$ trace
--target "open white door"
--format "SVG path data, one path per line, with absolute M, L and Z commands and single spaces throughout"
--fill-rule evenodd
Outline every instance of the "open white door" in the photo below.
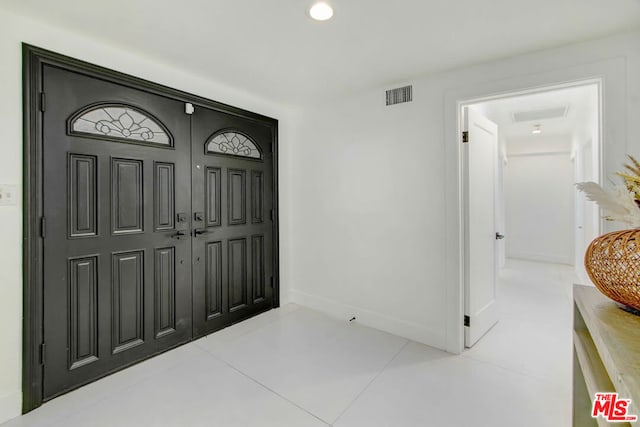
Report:
M 498 126 L 471 108 L 466 108 L 465 114 L 464 129 L 468 134 L 468 143 L 464 143 L 464 174 L 466 210 L 465 223 L 465 347 L 471 347 L 498 321 L 498 313 L 496 301 L 496 239 L 498 235 L 495 226 L 495 207 L 496 169 L 498 138 Z

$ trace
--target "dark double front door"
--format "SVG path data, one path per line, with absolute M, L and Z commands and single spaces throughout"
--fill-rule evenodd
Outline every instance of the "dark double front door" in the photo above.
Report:
M 191 115 L 183 101 L 84 74 L 46 65 L 43 69 L 43 240 L 43 329 L 44 341 L 43 396 L 45 400 L 138 361 L 272 307 L 273 247 L 273 175 L 272 150 L 274 126 L 232 114 L 197 106 Z

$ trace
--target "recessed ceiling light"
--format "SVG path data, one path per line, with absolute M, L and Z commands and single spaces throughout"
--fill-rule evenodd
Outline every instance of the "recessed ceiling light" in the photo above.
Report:
M 532 130 L 532 134 L 537 135 L 542 133 L 541 126 L 540 124 L 536 124 L 538 125 L 534 125 L 534 129 Z
M 309 11 L 309 15 L 314 19 L 320 21 L 325 21 L 329 19 L 333 16 L 333 11 L 332 7 L 328 4 L 324 2 L 317 2 L 311 7 Z

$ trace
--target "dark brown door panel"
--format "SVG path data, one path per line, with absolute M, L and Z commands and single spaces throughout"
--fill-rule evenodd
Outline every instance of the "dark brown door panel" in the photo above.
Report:
M 264 213 L 273 210 L 272 128 L 222 112 L 198 107 L 192 117 L 192 187 L 193 191 L 192 208 L 194 213 L 193 266 L 194 336 L 201 336 L 265 310 L 274 304 L 273 293 L 270 286 L 273 275 L 273 220 Z
M 114 370 L 191 339 L 191 248 L 188 240 L 172 237 L 180 230 L 187 236 L 189 223 L 176 221 L 176 212 L 184 212 L 186 218 L 190 218 L 190 117 L 183 112 L 184 103 L 49 66 L 44 69 L 44 88 L 50 108 L 45 111 L 43 134 L 44 180 L 44 212 L 48 229 L 44 244 L 44 339 L 47 344 L 47 359 L 44 369 L 44 399 L 48 398 Z M 143 129 L 151 119 L 161 123 L 172 140 L 167 146 L 135 139 L 127 140 L 127 134 Z M 82 114 L 91 105 L 95 115 Z M 149 112 L 149 117 L 144 117 L 141 112 Z
M 61 394 L 157 354 L 278 306 L 277 120 L 252 113 L 29 46 L 24 46 L 25 131 L 24 319 L 23 410 L 28 411 Z

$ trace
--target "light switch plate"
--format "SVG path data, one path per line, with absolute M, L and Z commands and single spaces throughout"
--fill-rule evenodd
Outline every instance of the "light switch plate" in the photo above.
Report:
M 0 184 L 0 206 L 10 206 L 17 205 L 18 201 L 18 186 L 16 185 L 4 184 Z

